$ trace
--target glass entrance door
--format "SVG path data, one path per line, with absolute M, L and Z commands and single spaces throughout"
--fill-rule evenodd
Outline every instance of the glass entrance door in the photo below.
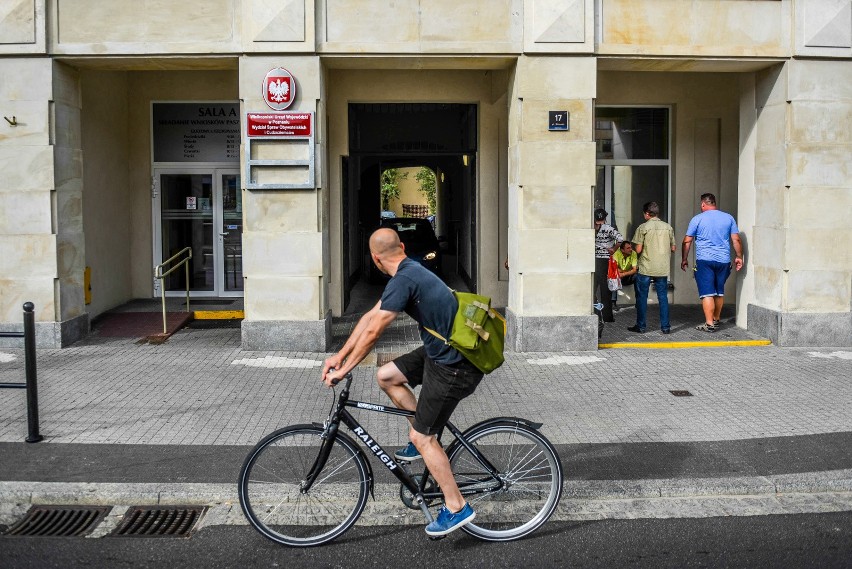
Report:
M 189 288 L 191 296 L 241 296 L 243 288 L 242 267 L 242 205 L 238 170 L 156 170 L 155 174 L 154 213 L 156 230 L 155 235 L 154 259 L 156 265 L 187 247 L 192 249 L 192 257 L 189 267 Z M 185 295 L 186 279 L 185 270 L 178 270 L 165 277 L 163 284 L 167 295 Z
M 221 219 L 218 224 L 219 230 L 218 238 L 221 249 L 221 264 L 216 273 L 221 276 L 221 285 L 218 289 L 220 296 L 242 296 L 243 288 L 242 257 L 242 233 L 243 229 L 242 210 L 242 196 L 240 186 L 239 171 L 227 172 L 229 171 L 218 171 L 221 193 L 220 205 L 221 213 Z
M 636 227 L 644 222 L 642 204 L 653 200 L 659 204 L 663 221 L 670 221 L 670 174 L 671 170 L 670 147 L 670 109 L 663 107 L 597 107 L 595 113 L 595 130 L 597 150 L 597 179 L 594 196 L 594 208 L 601 207 L 609 212 L 608 223 L 615 225 L 626 238 L 631 238 Z

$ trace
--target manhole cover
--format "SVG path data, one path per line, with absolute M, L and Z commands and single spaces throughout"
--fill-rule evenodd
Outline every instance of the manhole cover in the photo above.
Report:
M 135 506 L 128 509 L 121 523 L 108 537 L 188 537 L 197 521 L 200 519 L 206 508 L 201 506 L 195 507 L 176 506 L 172 507 L 146 506 Z
M 51 536 L 55 537 L 84 536 L 94 529 L 102 520 L 111 508 L 107 506 L 88 507 L 84 506 L 32 506 L 24 518 L 9 528 L 4 535 L 15 536 Z

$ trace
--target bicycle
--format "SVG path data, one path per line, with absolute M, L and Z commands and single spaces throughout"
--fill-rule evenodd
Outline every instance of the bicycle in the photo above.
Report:
M 408 464 L 397 460 L 363 428 L 346 408 L 351 408 L 405 417 L 414 417 L 413 411 L 349 399 L 350 387 L 353 379 L 351 373 L 344 376 L 345 385 L 324 423 L 290 425 L 272 432 L 259 441 L 245 459 L 238 479 L 238 494 L 243 513 L 254 528 L 273 541 L 291 546 L 302 547 L 324 544 L 341 535 L 354 525 L 365 508 L 369 494 L 374 496 L 374 475 L 364 450 L 338 426 L 343 423 L 400 483 L 400 498 L 407 507 L 421 510 L 428 524 L 434 519 L 428 507 L 442 503 L 442 494 L 426 468 L 419 474 L 411 474 Z M 542 424 L 515 417 L 497 417 L 480 422 L 462 432 L 450 422 L 445 426 L 455 438 L 447 448 L 447 454 L 461 492 L 476 510 L 476 520 L 460 528 L 471 535 L 487 541 L 511 541 L 530 534 L 546 522 L 557 508 L 562 492 L 562 466 L 555 448 L 539 431 Z

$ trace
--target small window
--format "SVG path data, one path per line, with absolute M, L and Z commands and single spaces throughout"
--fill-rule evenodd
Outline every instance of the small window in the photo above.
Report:
M 597 180 L 594 192 L 594 207 L 608 210 L 608 222 L 618 228 L 626 238 L 630 239 L 637 226 L 644 222 L 642 206 L 645 202 L 656 201 L 660 207 L 662 219 L 669 221 L 670 187 L 671 166 L 670 159 L 670 109 L 665 107 L 597 107 L 595 114 L 595 135 L 597 150 Z
M 627 160 L 638 159 L 667 159 L 669 146 L 668 133 L 668 108 L 607 108 L 597 108 L 596 117 L 596 127 L 597 159 Z

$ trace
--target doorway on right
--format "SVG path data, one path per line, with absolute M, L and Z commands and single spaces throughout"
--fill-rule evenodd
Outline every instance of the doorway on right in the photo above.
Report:
M 609 223 L 616 227 L 627 239 L 631 238 L 636 227 L 643 223 L 642 204 L 655 200 L 660 206 L 661 218 L 667 221 L 671 220 L 671 144 L 670 117 L 671 111 L 669 107 L 645 107 L 602 106 L 595 109 L 595 127 L 597 178 L 594 196 L 594 208 L 604 208 L 609 214 Z

